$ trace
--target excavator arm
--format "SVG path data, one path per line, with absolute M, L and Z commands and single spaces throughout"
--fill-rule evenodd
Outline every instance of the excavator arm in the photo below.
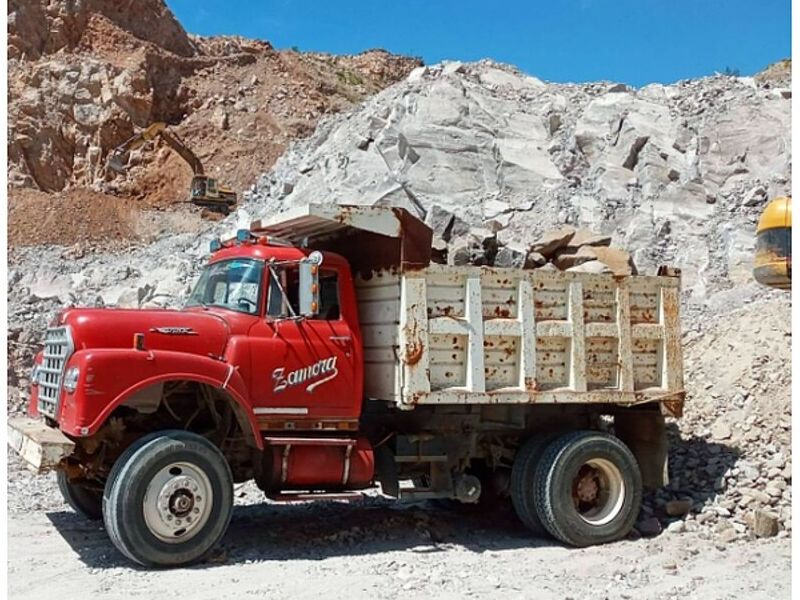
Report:
M 163 132 L 166 127 L 166 123 L 162 122 L 155 122 L 142 131 L 136 134 L 114 149 L 110 154 L 107 163 L 108 167 L 115 171 L 122 173 L 126 170 L 125 156 L 131 151 L 139 148 L 145 143 L 155 138 Z

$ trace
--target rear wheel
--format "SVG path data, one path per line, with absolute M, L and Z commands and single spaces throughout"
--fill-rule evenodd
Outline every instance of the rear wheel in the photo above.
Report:
M 553 439 L 553 435 L 538 434 L 530 438 L 523 444 L 515 457 L 511 473 L 510 489 L 512 504 L 517 515 L 526 527 L 535 535 L 539 537 L 545 537 L 548 533 L 538 517 L 534 503 L 536 469 L 540 458 L 547 444 Z
M 549 444 L 542 455 L 536 470 L 534 503 L 541 523 L 552 536 L 567 544 L 580 547 L 615 541 L 627 535 L 633 526 L 641 506 L 642 494 L 641 476 L 636 459 L 624 443 L 614 436 L 594 431 L 580 431 L 567 434 L 556 439 Z
M 103 493 L 101 488 L 94 489 L 92 486 L 70 481 L 65 470 L 59 470 L 57 473 L 57 481 L 59 489 L 64 499 L 70 507 L 78 513 L 91 520 L 98 520 L 102 519 L 102 501 Z
M 232 477 L 228 463 L 220 451 L 205 438 L 189 432 L 176 430 L 153 433 L 139 440 L 126 450 L 113 467 L 103 498 L 103 515 L 107 531 L 114 545 L 131 560 L 146 566 L 177 566 L 195 562 L 207 554 L 223 536 L 229 524 L 233 506 Z

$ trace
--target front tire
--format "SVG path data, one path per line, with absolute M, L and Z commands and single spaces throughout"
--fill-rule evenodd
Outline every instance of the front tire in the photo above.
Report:
M 125 556 L 144 566 L 176 566 L 190 564 L 203 558 L 222 538 L 229 524 L 233 506 L 232 477 L 229 465 L 219 449 L 201 436 L 186 431 L 170 430 L 153 433 L 138 440 L 123 453 L 113 467 L 103 495 L 103 516 L 107 531 L 113 543 Z
M 566 544 L 579 547 L 605 543 L 621 539 L 629 533 L 639 513 L 642 499 L 642 483 L 637 461 L 626 445 L 614 436 L 594 431 L 578 431 L 561 436 L 548 445 L 542 456 L 536 471 L 534 504 L 540 521 L 551 535 Z
M 57 473 L 57 483 L 60 491 L 64 499 L 71 508 L 83 516 L 91 520 L 98 520 L 102 519 L 102 506 L 103 492 L 98 489 L 96 490 L 90 487 L 70 481 L 65 470 L 59 470 Z

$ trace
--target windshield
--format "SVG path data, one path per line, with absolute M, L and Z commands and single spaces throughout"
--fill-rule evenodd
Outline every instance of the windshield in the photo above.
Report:
M 262 272 L 264 268 L 263 262 L 250 259 L 234 259 L 219 262 L 206 266 L 185 306 L 216 306 L 250 314 L 257 314 L 259 310 Z

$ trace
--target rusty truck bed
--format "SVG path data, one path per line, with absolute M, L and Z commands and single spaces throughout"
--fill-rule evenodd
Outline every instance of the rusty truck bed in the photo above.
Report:
M 553 403 L 610 403 L 626 405 L 660 400 L 668 414 L 679 415 L 683 397 L 683 383 L 679 320 L 679 278 L 663 276 L 616 276 L 552 271 L 430 265 L 424 269 L 397 274 L 384 271 L 356 280 L 364 347 L 367 397 L 395 402 L 402 409 L 421 404 Z

